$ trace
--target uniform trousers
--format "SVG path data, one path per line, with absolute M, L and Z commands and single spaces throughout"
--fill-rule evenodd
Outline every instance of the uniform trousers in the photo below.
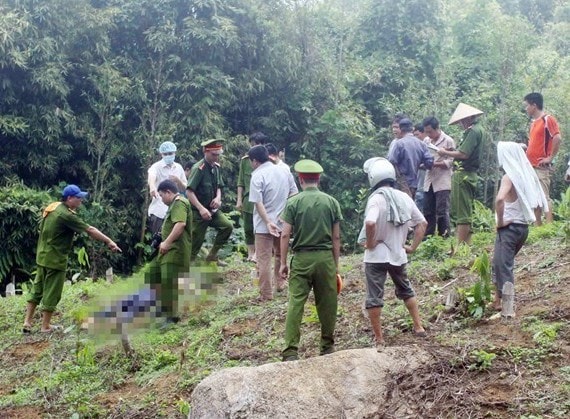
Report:
M 151 285 L 151 288 L 156 291 L 156 298 L 159 303 L 159 315 L 167 317 L 172 317 L 176 315 L 178 311 L 178 301 L 179 297 L 178 292 L 179 288 L 178 283 L 178 279 L 190 268 L 170 263 L 160 263 L 158 256 L 150 263 L 148 271 L 145 276 L 145 282 Z
M 61 270 L 53 269 L 38 265 L 36 269 L 36 276 L 33 282 L 32 288 L 28 296 L 27 302 L 33 303 L 37 305 L 41 303 L 41 311 L 54 312 L 61 298 L 65 280 L 65 271 Z
M 303 316 L 305 303 L 312 288 L 314 293 L 316 308 L 321 327 L 320 354 L 326 353 L 334 347 L 334 332 L 336 321 L 337 301 L 336 267 L 331 249 L 321 251 L 304 251 L 296 252 L 291 260 L 289 280 L 289 297 L 285 336 L 285 349 L 282 354 L 285 357 L 297 354 L 300 340 L 300 327 Z
M 203 244 L 208 227 L 214 228 L 217 232 L 210 254 L 217 255 L 218 252 L 228 240 L 233 230 L 233 223 L 219 210 L 212 215 L 212 220 L 203 220 L 199 212 L 193 210 L 192 229 L 192 245 L 191 260 L 195 259 Z

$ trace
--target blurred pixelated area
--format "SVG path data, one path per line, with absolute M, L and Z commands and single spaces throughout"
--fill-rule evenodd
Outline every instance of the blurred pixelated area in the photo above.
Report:
M 156 273 L 148 270 L 144 272 L 144 282 L 139 278 L 135 281 L 106 289 L 107 295 L 95 297 L 95 302 L 84 316 L 81 328 L 98 337 L 107 338 L 115 336 L 121 336 L 151 327 L 157 323 L 161 324 L 169 321 L 174 318 L 178 320 L 182 317 L 189 315 L 206 303 L 215 300 L 221 291 L 222 275 L 214 265 L 191 267 L 188 272 L 177 272 L 175 279 L 171 282 L 177 285 L 176 289 L 171 289 L 155 277 Z M 171 310 L 165 310 L 164 298 L 173 298 Z

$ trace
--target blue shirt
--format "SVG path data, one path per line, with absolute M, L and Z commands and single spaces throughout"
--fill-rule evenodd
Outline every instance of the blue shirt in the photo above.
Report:
M 409 187 L 413 188 L 417 188 L 419 178 L 418 173 L 420 164 L 423 164 L 425 169 L 430 169 L 433 167 L 434 159 L 424 142 L 414 136 L 410 132 L 402 138 L 397 140 L 389 156 L 389 160 L 400 174 L 404 176 Z

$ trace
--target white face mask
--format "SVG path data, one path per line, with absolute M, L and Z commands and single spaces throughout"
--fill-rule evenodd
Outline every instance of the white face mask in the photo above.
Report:
M 166 165 L 171 165 L 175 160 L 175 155 L 173 154 L 174 155 L 169 155 L 163 156 L 163 160 Z

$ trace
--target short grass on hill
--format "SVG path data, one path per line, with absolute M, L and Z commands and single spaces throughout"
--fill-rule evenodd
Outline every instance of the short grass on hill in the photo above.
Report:
M 271 302 L 260 304 L 254 302 L 257 293 L 251 274 L 253 266 L 236 258 L 223 272 L 222 294 L 186 312 L 180 324 L 167 330 L 151 325 L 130 334 L 134 356 L 126 356 L 118 336 L 96 338 L 79 329 L 79 324 L 100 297 L 125 294 L 143 280 L 141 274 L 109 284 L 104 281 L 84 281 L 66 287 L 55 320 L 65 326 L 65 332 L 46 336 L 37 333 L 27 336 L 20 334 L 26 300 L 20 296 L 0 300 L 0 363 L 0 410 L 3 417 L 98 417 L 121 418 L 185 417 L 189 409 L 189 396 L 197 383 L 213 371 L 234 366 L 253 366 L 280 360 L 287 303 L 285 295 L 279 295 Z M 422 344 L 440 360 L 437 370 L 427 370 L 407 379 L 401 394 L 423 401 L 423 417 L 565 417 L 570 416 L 570 301 L 566 284 L 570 276 L 570 263 L 565 236 L 565 222 L 531 229 L 528 243 L 516 259 L 517 318 L 509 322 L 488 319 L 493 314 L 488 308 L 476 319 L 469 311 L 473 287 L 480 278 L 471 268 L 475 259 L 485 251 L 492 253 L 494 232 L 475 234 L 472 247 L 459 247 L 452 258 L 448 254 L 453 241 L 436 238 L 424 242 L 410 261 L 408 271 L 417 293 L 429 339 L 419 340 L 410 334 L 411 324 L 403 304 L 395 298 L 391 281 L 387 282 L 383 324 L 388 345 Z M 370 347 L 373 335 L 362 309 L 365 289 L 361 254 L 342 257 L 341 270 L 345 278 L 345 288 L 339 298 L 336 339 L 337 350 Z M 313 299 L 308 300 L 305 311 L 300 352 L 303 359 L 318 356 L 319 325 Z M 447 296 L 453 289 L 460 297 L 455 307 L 446 310 Z

